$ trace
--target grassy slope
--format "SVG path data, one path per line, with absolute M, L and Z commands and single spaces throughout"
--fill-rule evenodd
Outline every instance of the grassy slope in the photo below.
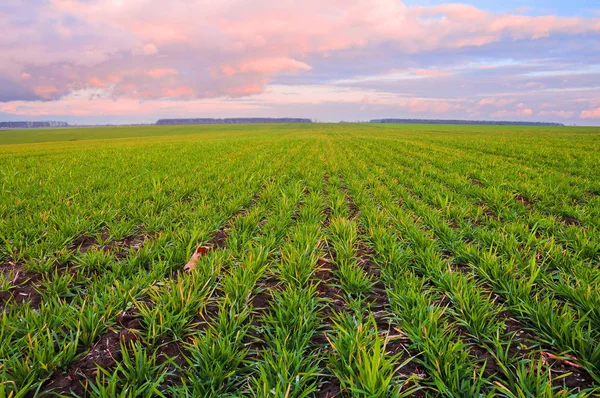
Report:
M 295 130 L 304 126 L 298 125 L 212 125 L 197 125 L 185 126 L 143 126 L 109 127 L 73 128 L 6 130 L 0 130 L 0 145 L 15 144 L 22 144 L 71 141 L 70 142 L 105 139 L 115 139 L 145 137 L 155 137 L 179 135 L 193 135 L 197 134 L 208 135 L 251 133 L 267 131 L 282 131 Z
M 528 136 L 535 141 L 547 136 L 552 141 L 567 141 L 571 142 L 582 140 L 585 146 L 588 138 L 597 138 L 600 134 L 600 128 L 592 127 L 534 127 L 451 125 L 403 125 L 381 124 L 345 125 L 326 124 L 322 125 L 311 125 L 253 124 L 247 125 L 138 126 L 124 127 L 94 127 L 88 128 L 0 130 L 0 145 L 25 144 L 68 141 L 72 142 L 92 140 L 191 135 L 207 135 L 211 136 L 223 134 L 230 135 L 299 131 L 312 131 L 324 126 L 338 130 L 342 125 L 344 130 L 355 133 L 367 133 L 371 135 L 375 128 L 379 132 L 375 135 L 409 135 L 420 136 L 424 134 L 436 136 L 441 133 L 444 137 L 456 136 L 460 139 L 467 135 L 471 135 L 483 138 L 503 139 L 524 138 Z

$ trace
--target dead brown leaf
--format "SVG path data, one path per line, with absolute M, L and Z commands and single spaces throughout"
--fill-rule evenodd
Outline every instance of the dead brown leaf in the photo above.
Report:
M 204 256 L 209 250 L 210 252 L 211 247 L 207 246 L 199 246 L 194 252 L 187 264 L 184 267 L 184 271 L 191 271 L 195 269 L 197 264 L 200 259 L 200 257 Z

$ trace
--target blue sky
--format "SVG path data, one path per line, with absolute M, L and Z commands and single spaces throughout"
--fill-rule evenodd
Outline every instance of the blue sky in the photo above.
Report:
M 521 12 L 527 15 L 546 15 L 551 14 L 567 16 L 590 16 L 590 13 L 600 8 L 598 1 L 594 0 L 575 0 L 571 1 L 561 0 L 504 0 L 500 1 L 486 0 L 473 0 L 465 2 L 479 8 L 499 12 Z M 426 0 L 422 1 L 408 0 L 403 2 L 408 5 L 432 6 L 449 3 L 448 1 L 438 0 Z
M 163 117 L 307 117 L 322 121 L 361 120 L 384 117 L 552 121 L 568 124 L 600 125 L 600 4 L 589 0 L 561 1 L 517 0 L 502 1 L 476 0 L 462 2 L 399 0 L 222 0 L 207 2 L 180 0 L 159 3 L 148 0 L 4 0 L 0 5 L 0 54 L 0 120 L 63 120 L 74 123 L 127 123 L 150 122 Z

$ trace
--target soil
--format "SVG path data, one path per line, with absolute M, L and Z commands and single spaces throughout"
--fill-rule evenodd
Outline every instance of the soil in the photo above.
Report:
M 567 363 L 572 361 L 564 360 L 547 360 L 545 357 L 547 364 L 551 367 L 553 376 L 557 377 L 566 373 L 572 373 L 563 379 L 554 381 L 552 385 L 567 387 L 573 394 L 573 392 L 577 393 L 584 389 L 589 388 L 595 385 L 594 381 L 588 373 L 578 368 Z
M 562 217 L 558 218 L 558 221 L 568 226 L 573 226 L 580 225 L 580 221 L 576 218 L 568 216 L 564 216 L 566 217 Z
M 225 248 L 229 235 L 229 231 L 237 218 L 247 213 L 249 209 L 243 208 L 234 213 L 230 218 L 225 224 L 221 226 L 219 230 L 213 233 L 211 239 L 205 244 L 214 248 Z M 265 187 L 263 186 L 259 192 L 255 193 L 251 201 L 250 207 L 254 206 L 260 198 L 262 190 Z
M 168 374 L 163 385 L 161 387 L 165 387 L 180 384 L 181 371 L 180 369 L 185 367 L 187 363 L 185 357 L 187 353 L 181 342 L 171 342 L 164 340 L 159 343 L 161 344 L 156 362 L 160 365 L 169 360 L 171 361 L 166 368 Z
M 42 394 L 47 393 L 85 396 L 88 380 L 94 380 L 98 372 L 98 366 L 109 370 L 122 360 L 121 343 L 139 340 L 139 332 L 142 328 L 141 321 L 136 309 L 117 314 L 116 318 L 117 326 L 111 328 L 105 333 L 99 336 L 95 344 L 84 354 L 70 363 L 66 369 L 54 373 L 42 388 Z M 2 309 L 3 302 L 13 297 L 18 302 L 30 301 L 35 308 L 41 301 L 41 296 L 34 288 L 34 283 L 41 279 L 41 274 L 25 272 L 22 267 L 9 262 L 0 265 L 1 271 L 7 275 L 12 271 L 15 276 L 14 282 L 15 286 L 10 292 L 0 292 L 0 309 Z M 145 234 L 140 227 L 135 235 L 126 238 L 122 240 L 100 244 L 95 238 L 88 236 L 81 236 L 72 242 L 70 249 L 75 252 L 84 253 L 90 250 L 101 250 L 114 255 L 118 258 L 125 257 L 128 250 L 138 250 L 151 235 Z M 184 350 L 180 344 L 176 342 L 163 341 L 159 350 L 158 363 L 164 363 L 169 357 L 177 365 L 185 365 Z M 218 231 L 214 234 L 210 242 L 212 247 L 224 247 L 228 236 L 228 230 L 235 218 L 247 211 L 243 209 L 238 212 Z M 198 318 L 198 327 L 202 329 L 215 318 L 218 310 L 216 304 L 209 304 L 206 309 L 204 319 Z M 173 374 L 166 380 L 166 385 L 173 384 L 178 381 L 177 368 L 174 364 L 170 364 L 167 369 Z M 260 293 L 254 301 L 266 309 L 267 293 Z M 109 233 L 104 231 L 101 237 L 103 242 L 109 239 Z M 255 203 L 260 195 L 256 194 L 253 199 Z M 82 348 L 80 354 L 86 351 Z
M 450 228 L 455 229 L 459 229 L 460 227 L 458 223 L 457 224 L 456 220 L 450 220 L 449 225 Z
M 482 187 L 485 185 L 479 180 L 474 178 L 470 180 L 471 184 L 475 186 L 479 186 Z
M 25 271 L 22 265 L 11 262 L 0 264 L 0 272 L 7 278 L 11 278 L 11 290 L 0 292 L 0 312 L 2 312 L 8 302 L 12 301 L 18 304 L 30 303 L 32 308 L 38 308 L 42 301 L 42 296 L 36 289 L 36 285 L 41 279 L 41 274 L 38 273 Z
M 519 321 L 515 319 L 510 311 L 504 311 L 498 315 L 498 319 L 502 321 L 505 325 L 505 333 L 515 335 L 509 350 L 510 357 L 520 357 L 524 358 L 533 355 L 536 349 L 538 339 L 526 326 Z M 554 386 L 565 386 L 576 392 L 593 385 L 593 379 L 584 371 L 566 362 L 577 362 L 571 361 L 545 360 L 545 363 L 551 366 L 554 376 L 572 372 L 572 374 L 560 380 L 554 382 Z M 488 376 L 495 373 L 502 379 L 504 378 L 500 368 L 495 360 L 488 351 L 475 344 L 471 346 L 471 352 L 476 359 L 481 360 L 487 360 L 486 367 L 484 374 Z M 483 289 L 489 292 L 496 303 L 502 305 L 506 302 L 502 297 L 491 291 L 491 288 L 484 283 Z M 467 342 L 473 340 L 464 328 L 457 326 L 458 334 L 463 337 Z M 552 353 L 558 352 L 555 348 L 544 346 L 543 351 Z M 445 296 L 440 305 L 451 305 L 450 300 Z M 470 272 L 470 267 L 462 267 L 458 269 L 462 272 Z
M 344 192 L 345 196 L 345 200 L 349 211 L 349 218 L 352 219 L 357 219 L 359 215 L 359 210 L 352 198 L 349 190 L 344 184 L 341 188 L 341 191 Z
M 94 237 L 92 237 L 85 235 L 76 239 L 71 243 L 70 250 L 74 252 L 83 253 L 92 250 L 100 250 L 112 254 L 117 258 L 125 258 L 130 250 L 139 250 L 143 245 L 145 241 L 152 237 L 150 234 L 146 234 L 143 229 L 143 226 L 139 225 L 136 233 L 121 240 L 115 241 L 108 241 L 110 235 L 108 231 L 102 231 L 101 236 L 102 242 L 108 242 L 101 245 Z
M 333 377 L 326 380 L 318 386 L 318 391 L 314 393 L 314 396 L 320 398 L 346 397 L 347 395 L 342 393 L 340 384 L 337 378 Z
M 115 364 L 122 360 L 121 346 L 120 341 L 128 343 L 139 339 L 139 331 L 141 327 L 141 323 L 136 309 L 131 309 L 117 315 L 116 320 L 119 326 L 111 328 L 105 333 L 99 337 L 97 341 L 86 354 L 70 363 L 65 370 L 55 372 L 45 384 L 42 391 L 66 395 L 71 394 L 81 396 L 85 396 L 86 390 L 86 386 L 89 380 L 95 380 L 98 370 L 98 366 L 108 370 L 113 368 Z
M 261 357 L 261 352 L 265 349 L 264 340 L 261 331 L 263 327 L 260 322 L 260 319 L 267 315 L 270 309 L 273 298 L 271 293 L 282 288 L 278 280 L 274 278 L 267 278 L 260 283 L 259 291 L 251 299 L 251 304 L 253 316 L 251 323 L 251 327 L 245 340 L 245 342 L 250 349 L 248 357 L 257 358 Z
M 120 332 L 115 330 L 111 330 L 102 335 L 88 353 L 70 363 L 67 369 L 63 371 L 55 372 L 43 387 L 43 391 L 66 395 L 68 394 L 84 396 L 86 391 L 85 384 L 86 386 L 89 380 L 95 380 L 98 371 L 98 366 L 108 370 L 113 367 L 115 363 L 121 361 L 122 357 L 120 346 Z
M 533 206 L 533 202 L 528 199 L 528 198 L 521 194 L 517 194 L 514 199 L 520 202 L 525 206 L 529 208 L 530 208 Z
M 558 350 L 553 347 L 542 345 L 542 349 L 544 353 L 550 353 L 550 357 L 543 357 L 545 363 L 551 367 L 553 376 L 556 377 L 566 373 L 573 373 L 562 379 L 553 381 L 554 386 L 566 387 L 575 392 L 594 386 L 594 381 L 588 373 L 576 366 L 571 365 L 569 362 L 576 364 L 577 360 L 571 359 L 560 360 L 549 358 L 557 356 Z M 511 357 L 532 357 L 539 348 L 538 343 L 539 339 L 528 329 L 526 325 L 515 319 L 510 311 L 504 311 L 498 315 L 498 319 L 504 321 L 506 333 L 514 335 L 513 343 L 510 345 L 509 353 Z M 477 359 L 483 360 L 487 359 L 486 369 L 484 373 L 486 376 L 495 373 L 502 379 L 504 378 L 498 365 L 489 352 L 473 344 L 471 351 Z M 492 296 L 495 301 L 500 304 L 505 304 L 503 298 L 492 292 Z M 459 327 L 459 335 L 463 335 L 467 341 L 470 339 L 465 330 Z
M 217 319 L 219 308 L 215 301 L 210 301 L 206 306 L 202 314 L 194 318 L 192 323 L 196 328 L 197 330 L 202 331 L 206 330 L 207 326 L 212 322 Z
M 386 331 L 390 329 L 391 321 L 388 317 L 389 301 L 385 286 L 380 279 L 381 271 L 372 258 L 373 254 L 372 249 L 362 242 L 357 245 L 357 250 L 358 264 L 362 267 L 366 274 L 373 278 L 375 284 L 368 295 L 367 300 L 369 304 L 368 310 L 371 311 L 375 320 L 379 331 Z M 359 232 L 360 235 L 364 235 L 362 228 Z
M 371 290 L 367 295 L 368 304 L 365 309 L 373 314 L 379 334 L 393 336 L 386 344 L 386 352 L 392 355 L 400 354 L 400 358 L 416 357 L 417 353 L 407 349 L 410 341 L 393 326 L 393 321 L 389 317 L 389 301 L 385 286 L 380 279 L 381 271 L 373 259 L 374 253 L 371 247 L 360 240 L 356 247 L 357 263 L 362 267 L 366 274 L 372 277 L 375 283 Z M 330 306 L 325 310 L 325 314 L 331 311 L 330 307 L 337 311 L 344 310 L 345 302 L 339 298 L 343 293 L 339 288 L 325 284 L 323 294 L 332 299 Z M 413 360 L 408 362 L 405 366 L 397 371 L 397 375 L 405 379 L 412 377 L 422 379 L 426 377 L 425 373 L 419 366 L 417 361 Z M 335 267 L 330 258 L 320 259 L 319 265 L 323 267 L 317 274 L 318 280 L 327 281 L 335 276 L 331 274 Z M 346 188 L 342 186 L 342 190 L 346 193 L 346 198 L 351 218 L 357 221 L 360 215 L 359 210 Z M 339 384 L 336 380 L 334 385 L 328 383 L 333 381 L 328 380 L 317 396 L 321 397 L 332 396 L 327 393 L 339 393 Z M 420 389 L 410 396 L 423 397 L 427 395 Z M 366 232 L 359 227 L 359 236 L 364 236 Z M 401 207 L 404 203 L 401 198 L 397 204 Z M 321 335 L 320 340 L 326 341 L 325 335 Z M 408 383 L 404 388 L 410 388 L 413 383 Z M 332 395 L 336 396 L 346 396 L 344 395 Z M 335 253 L 331 253 L 334 258 Z
M 496 221 L 500 220 L 496 213 L 495 212 L 484 205 L 482 205 L 483 207 L 484 214 L 491 219 L 498 220 Z
M 328 268 L 322 268 L 315 273 L 315 278 L 318 282 L 317 293 L 322 298 L 328 299 L 328 305 L 324 308 L 323 313 L 328 321 L 333 316 L 334 312 L 342 312 L 348 310 L 342 297 L 343 293 L 341 289 L 333 284 L 332 283 L 335 279 L 332 269 L 333 265 L 329 263 L 327 263 Z
M 553 376 L 556 377 L 566 373 L 572 373 L 563 379 L 554 381 L 552 385 L 559 386 L 565 386 L 574 392 L 579 392 L 583 389 L 588 388 L 594 385 L 594 381 L 588 373 L 569 363 L 576 364 L 577 360 L 565 358 L 565 360 L 552 359 L 559 351 L 553 347 L 544 346 L 542 348 L 543 352 L 542 357 L 545 363 L 551 367 Z M 536 337 L 527 327 L 517 320 L 512 318 L 510 312 L 506 311 L 499 316 L 506 325 L 506 331 L 510 333 L 514 333 L 515 337 L 509 351 L 511 356 L 520 355 L 531 355 L 540 348 L 536 346 Z M 543 355 L 550 352 L 550 356 Z
M 260 313 L 265 313 L 269 306 L 271 299 L 271 294 L 267 289 L 256 294 L 251 300 L 252 306 L 255 312 Z

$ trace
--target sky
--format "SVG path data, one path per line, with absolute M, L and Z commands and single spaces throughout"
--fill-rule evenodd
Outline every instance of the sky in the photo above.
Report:
M 581 125 L 600 125 L 600 3 L 596 0 L 466 0 L 462 3 L 434 0 L 208 0 L 0 0 L 0 121 L 29 120 L 58 120 L 76 124 L 117 123 L 149 123 L 161 118 L 194 117 L 306 117 L 321 122 L 358 121 L 391 117 L 400 118 L 547 121 Z

